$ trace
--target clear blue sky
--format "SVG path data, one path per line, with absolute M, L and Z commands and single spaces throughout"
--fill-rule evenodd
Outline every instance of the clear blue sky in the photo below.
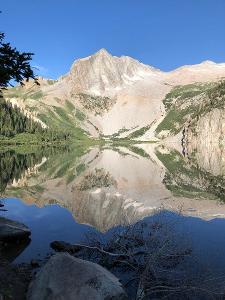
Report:
M 0 30 L 5 32 L 7 40 L 21 50 L 34 52 L 33 65 L 39 65 L 41 74 L 54 79 L 67 72 L 75 59 L 89 55 L 101 48 L 105 48 L 114 55 L 129 55 L 144 63 L 154 66 L 163 70 L 170 70 L 185 64 L 194 64 L 206 60 L 212 60 L 216 62 L 225 62 L 225 0 L 6 0 L 2 0 L 0 7 L 1 12 L 0 17 Z

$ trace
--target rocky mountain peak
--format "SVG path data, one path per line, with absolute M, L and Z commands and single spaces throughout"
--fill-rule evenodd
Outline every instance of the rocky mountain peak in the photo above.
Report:
M 101 48 L 101 49 L 97 51 L 94 55 L 97 56 L 112 56 L 105 48 Z
M 111 55 L 106 49 L 102 48 L 99 51 L 92 55 L 75 61 L 71 68 L 70 72 L 65 78 L 67 82 L 70 82 L 70 86 L 72 86 L 72 93 L 78 93 L 80 91 L 98 95 L 107 94 L 114 94 L 119 91 L 125 88 L 146 77 L 154 75 L 159 73 L 160 71 L 152 67 L 143 64 L 139 62 L 139 61 L 127 56 L 123 56 L 119 57 Z
M 216 65 L 216 63 L 210 60 L 206 60 L 204 61 L 203 61 L 199 64 L 202 65 Z

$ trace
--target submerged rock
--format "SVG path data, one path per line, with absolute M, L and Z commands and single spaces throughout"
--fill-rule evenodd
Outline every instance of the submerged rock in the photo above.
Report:
M 108 300 L 112 299 L 123 300 L 128 299 L 118 279 L 108 271 L 102 267 L 94 263 L 72 257 L 71 255 L 64 253 L 60 253 L 53 256 L 39 272 L 29 288 L 27 298 L 29 300 L 42 300 L 46 299 L 50 300 L 57 299 L 74 300 L 72 299 L 81 300 Z
M 50 245 L 52 249 L 58 252 L 67 252 L 71 254 L 73 254 L 78 252 L 83 248 L 77 245 L 73 245 L 69 243 L 62 241 L 52 241 Z
M 3 217 L 0 217 L 0 241 L 6 241 L 6 242 L 10 241 L 14 241 L 27 238 L 30 236 L 31 232 L 29 228 L 23 224 L 19 222 L 7 219 Z

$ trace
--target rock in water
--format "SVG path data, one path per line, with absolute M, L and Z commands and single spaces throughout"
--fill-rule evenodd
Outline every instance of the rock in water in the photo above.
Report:
M 16 221 L 10 220 L 3 217 L 0 217 L 0 241 L 11 241 L 23 239 L 27 238 L 30 236 L 31 232 L 28 227 L 23 224 Z
M 100 265 L 76 258 L 66 253 L 60 253 L 53 256 L 39 272 L 29 288 L 27 298 L 29 300 L 54 300 L 58 299 L 63 300 L 105 300 L 113 299 L 122 300 L 128 299 L 118 279 L 112 274 L 101 266 Z

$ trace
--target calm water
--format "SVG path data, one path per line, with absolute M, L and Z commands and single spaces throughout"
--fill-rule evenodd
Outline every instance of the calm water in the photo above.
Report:
M 1 201 L 4 206 L 0 215 L 22 222 L 31 228 L 32 234 L 30 243 L 15 251 L 10 252 L 11 260 L 18 262 L 28 261 L 32 258 L 43 257 L 51 251 L 49 244 L 55 240 L 61 240 L 69 242 L 77 242 L 83 240 L 88 233 L 94 232 L 104 236 L 117 226 L 131 224 L 143 219 L 150 221 L 158 215 L 160 211 L 167 210 L 164 217 L 174 221 L 174 230 L 190 242 L 195 254 L 203 264 L 218 273 L 225 271 L 225 189 L 225 181 L 224 166 L 215 163 L 207 164 L 201 160 L 201 155 L 194 157 L 185 157 L 172 147 L 167 147 L 154 144 L 143 144 L 127 147 L 117 147 L 113 146 L 95 147 L 88 149 L 80 147 L 49 148 L 29 149 L 29 152 L 21 149 L 14 151 L 0 151 L 0 190 L 3 197 Z M 213 161 L 216 162 L 222 158 L 215 157 Z M 204 153 L 204 160 L 207 160 Z

